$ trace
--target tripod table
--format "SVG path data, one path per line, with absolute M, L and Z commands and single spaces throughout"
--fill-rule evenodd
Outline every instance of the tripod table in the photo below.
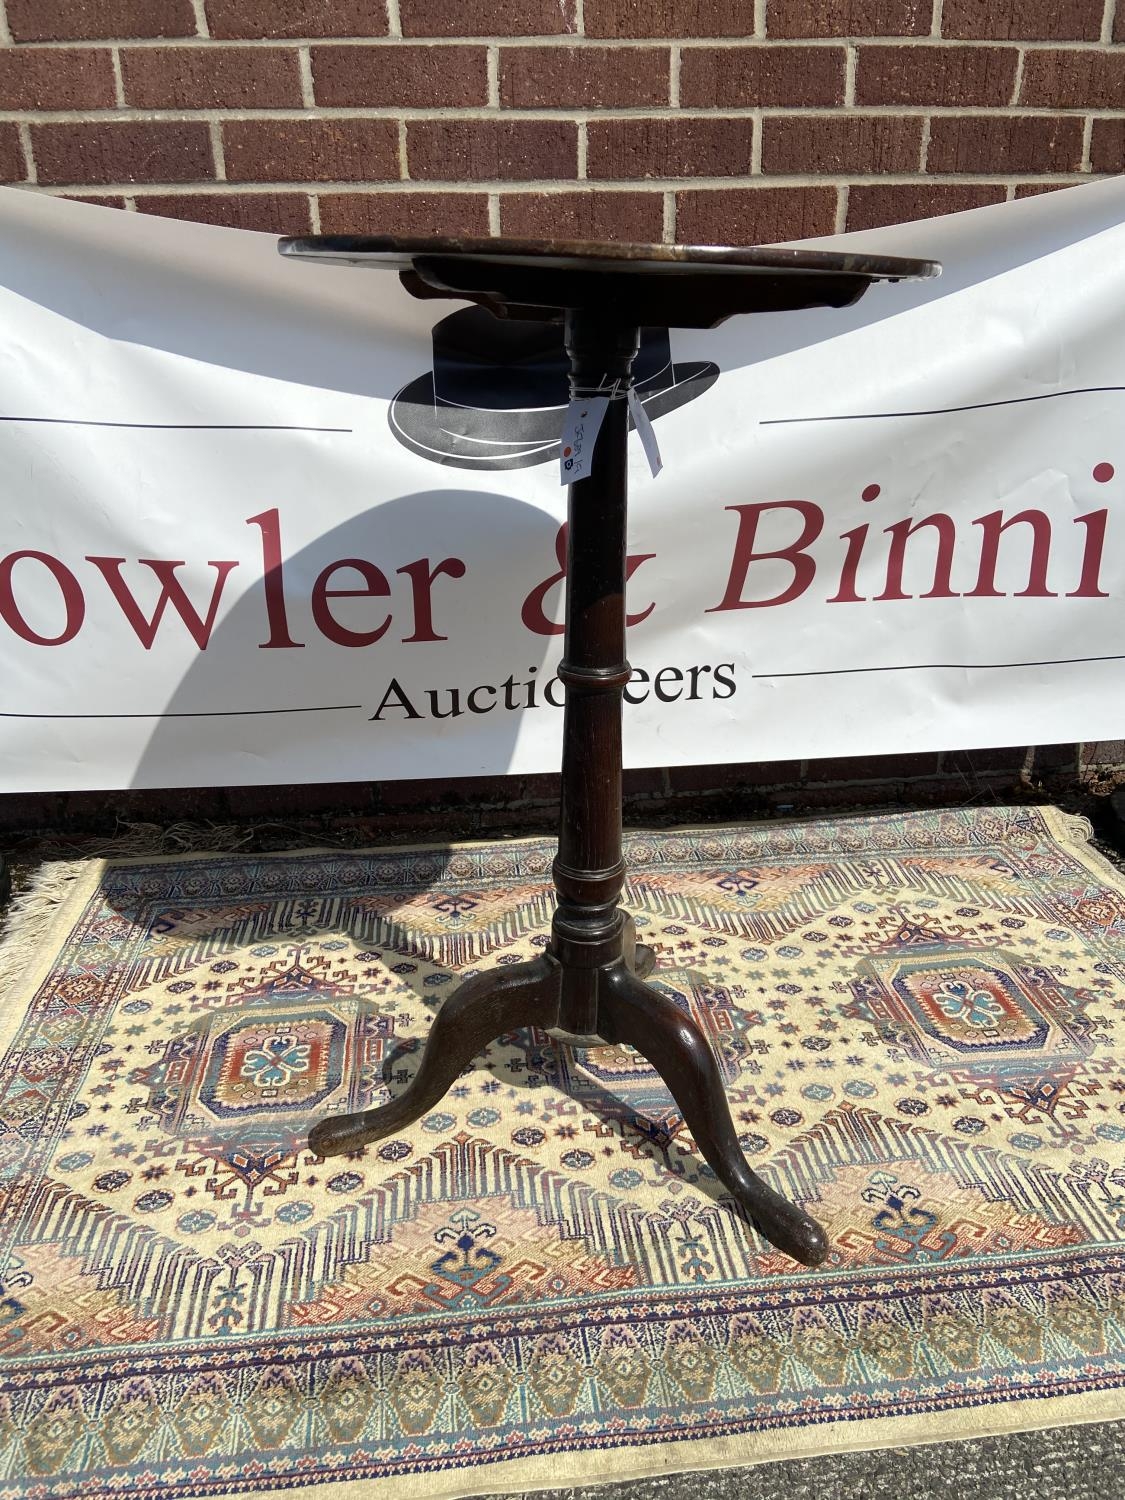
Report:
M 751 1171 L 739 1146 L 716 1059 L 702 1030 L 671 998 L 646 982 L 655 962 L 652 950 L 636 943 L 632 917 L 617 904 L 623 887 L 621 707 L 631 670 L 625 658 L 625 614 L 628 393 L 642 328 L 710 328 L 733 315 L 850 305 L 876 281 L 928 278 L 940 270 L 934 262 L 777 246 L 742 248 L 401 237 L 387 235 L 296 238 L 280 242 L 283 255 L 344 265 L 394 269 L 414 296 L 477 302 L 499 318 L 563 323 L 572 395 L 611 394 L 593 452 L 590 473 L 570 485 L 564 655 L 557 674 L 565 686 L 560 834 L 553 875 L 557 898 L 549 947 L 534 960 L 482 973 L 462 983 L 435 1015 L 416 1075 L 402 1094 L 378 1108 L 322 1120 L 310 1130 L 309 1147 L 321 1157 L 350 1152 L 401 1129 L 429 1111 L 491 1040 L 514 1029 L 533 1025 L 586 1045 L 631 1043 L 661 1074 L 704 1158 L 766 1240 L 804 1265 L 818 1266 L 829 1252 L 824 1230 L 802 1209 L 778 1194 Z

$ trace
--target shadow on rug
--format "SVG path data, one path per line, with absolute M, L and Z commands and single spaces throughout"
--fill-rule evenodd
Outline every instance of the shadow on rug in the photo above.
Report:
M 164 1498 L 355 1484 L 367 1495 L 449 1497 L 996 1432 L 1113 1416 L 1125 1384 L 1125 884 L 1085 843 L 1085 826 L 1048 809 L 960 810 L 631 836 L 627 903 L 660 962 L 655 978 L 705 1029 L 720 1058 L 745 1152 L 771 1186 L 809 1206 L 833 1240 L 828 1264 L 806 1272 L 762 1243 L 724 1199 L 654 1072 L 626 1049 L 570 1049 L 535 1031 L 503 1036 L 424 1121 L 350 1159 L 321 1162 L 303 1144 L 313 1118 L 375 1104 L 406 1085 L 432 1012 L 465 973 L 530 957 L 547 942 L 553 841 L 531 840 L 434 849 L 181 857 L 87 867 L 73 880 L 30 970 L 15 978 L 22 928 L 8 932 L 0 1109 L 0 1495 Z

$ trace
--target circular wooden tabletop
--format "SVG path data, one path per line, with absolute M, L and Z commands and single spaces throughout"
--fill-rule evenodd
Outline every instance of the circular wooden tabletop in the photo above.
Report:
M 281 255 L 322 262 L 400 270 L 412 268 L 418 260 L 458 260 L 550 270 L 665 275 L 678 273 L 759 274 L 829 275 L 893 281 L 927 279 L 941 274 L 939 262 L 842 250 L 820 250 L 779 245 L 749 247 L 612 243 L 559 240 L 522 240 L 497 238 L 427 237 L 388 235 L 320 235 L 282 238 L 278 244 Z

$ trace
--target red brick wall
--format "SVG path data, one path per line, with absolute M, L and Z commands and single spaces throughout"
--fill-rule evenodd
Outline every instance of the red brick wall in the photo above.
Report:
M 244 0 L 0 0 L 0 179 L 143 211 L 277 231 L 394 228 L 689 240 L 771 240 L 853 229 L 986 203 L 1120 169 L 1125 148 L 1125 4 L 1114 0 Z

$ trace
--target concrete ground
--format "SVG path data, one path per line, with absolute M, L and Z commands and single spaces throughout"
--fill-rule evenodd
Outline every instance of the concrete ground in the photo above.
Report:
M 843 1454 L 586 1486 L 531 1492 L 523 1500 L 1018 1500 L 1116 1500 L 1125 1495 L 1125 1397 L 1123 1393 L 1121 1422 L 1069 1426 L 974 1440 Z

